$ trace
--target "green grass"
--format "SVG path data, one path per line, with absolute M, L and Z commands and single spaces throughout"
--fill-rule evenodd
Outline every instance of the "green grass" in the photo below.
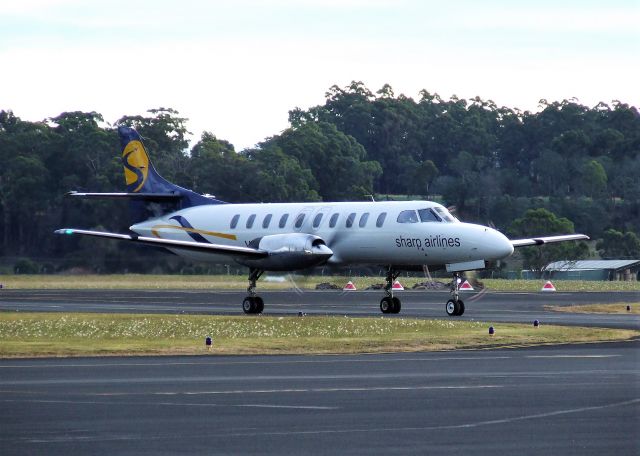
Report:
M 302 317 L 152 315 L 32 313 L 2 312 L 0 316 L 0 357 L 75 356 L 174 354 L 207 354 L 204 342 L 206 335 L 214 339 L 213 354 L 300 354 L 387 352 L 401 352 L 533 345 L 622 340 L 640 336 L 638 331 L 609 329 L 542 326 L 535 328 L 531 325 L 483 323 L 448 320 L 422 320 L 397 318 Z M 496 335 L 488 336 L 489 325 L 495 326 Z
M 154 275 L 121 274 L 117 275 L 0 275 L 0 282 L 7 289 L 200 289 L 226 289 L 243 290 L 248 286 L 247 278 L 243 276 L 229 275 L 202 276 L 198 275 Z M 384 283 L 384 277 L 299 276 L 293 275 L 293 282 L 287 278 L 284 282 L 270 282 L 264 279 L 258 282 L 259 289 L 270 290 L 279 290 L 290 289 L 295 286 L 306 289 L 314 289 L 317 283 L 328 282 L 343 287 L 349 279 L 361 290 L 373 284 Z M 576 281 L 554 281 L 557 291 L 583 292 L 598 291 L 640 291 L 640 282 Z M 545 280 L 522 280 L 482 279 L 481 282 L 491 291 L 539 292 Z M 424 282 L 425 278 L 415 278 L 399 277 L 400 282 L 409 290 L 416 282 Z M 435 279 L 447 283 L 448 278 Z
M 616 314 L 632 314 L 636 315 L 640 314 L 640 302 L 633 302 L 625 303 L 619 302 L 621 303 L 597 304 L 566 306 L 546 306 L 548 309 L 559 312 L 582 313 Z M 630 306 L 630 311 L 626 310 L 627 306 Z
M 640 291 L 640 282 L 636 281 L 630 281 L 626 282 L 620 281 L 588 281 L 566 280 L 560 280 L 556 281 L 552 281 L 557 291 L 578 292 L 604 292 L 627 291 Z M 496 291 L 531 292 L 535 292 L 540 291 L 546 280 L 515 280 L 493 279 L 480 279 L 488 289 Z

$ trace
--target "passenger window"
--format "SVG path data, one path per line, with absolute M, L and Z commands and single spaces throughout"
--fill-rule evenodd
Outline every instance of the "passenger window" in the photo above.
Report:
M 257 215 L 253 214 L 252 215 L 251 214 L 247 220 L 246 224 L 246 228 L 248 229 L 252 228 L 253 224 L 255 220 L 256 216 Z
M 269 227 L 271 219 L 272 219 L 272 214 L 267 214 L 264 219 L 262 225 L 263 228 L 266 229 Z
M 330 228 L 334 228 L 336 226 L 339 215 L 338 213 L 334 213 L 331 217 L 329 222 L 329 226 Z
M 397 222 L 400 223 L 416 223 L 418 222 L 418 218 L 415 210 L 407 210 L 400 212 L 399 217 L 398 215 Z
M 376 223 L 376 227 L 380 228 L 381 227 L 383 226 L 387 213 L 385 211 L 378 216 Z
M 289 215 L 290 214 L 284 214 L 281 218 L 279 222 L 279 228 L 285 228 Z
M 365 227 L 368 220 L 369 214 L 370 213 L 363 213 L 359 221 L 359 226 L 360 228 L 364 228 Z
M 306 214 L 302 213 L 298 215 L 295 222 L 295 228 L 301 228 L 302 224 L 304 223 L 305 215 Z
M 323 215 L 324 214 L 320 213 L 316 215 L 313 222 L 313 228 L 318 228 L 321 223 L 323 216 Z
M 234 215 L 231 221 L 230 226 L 231 229 L 235 229 L 238 223 L 240 216 L 241 215 L 237 214 L 235 215 Z
M 347 228 L 351 228 L 355 219 L 356 215 L 355 213 L 351 213 L 347 218 L 346 222 L 346 226 Z
M 422 209 L 418 211 L 421 223 L 422 222 L 440 222 L 442 221 L 440 217 L 431 209 Z

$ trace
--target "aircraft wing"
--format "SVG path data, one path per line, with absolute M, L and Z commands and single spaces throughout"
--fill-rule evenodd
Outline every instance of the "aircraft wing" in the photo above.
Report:
M 173 201 L 181 200 L 182 195 L 175 193 L 147 193 L 143 192 L 133 193 L 123 193 L 119 192 L 105 193 L 93 193 L 70 191 L 65 194 L 66 197 L 70 197 L 84 199 L 118 199 L 141 200 Z
M 77 234 L 126 241 L 142 244 L 160 247 L 181 249 L 215 254 L 227 255 L 231 257 L 242 257 L 256 259 L 263 258 L 268 256 L 268 252 L 263 250 L 246 247 L 204 243 L 192 241 L 183 241 L 139 236 L 135 234 L 124 234 L 66 228 L 54 231 L 58 234 L 70 235 Z
M 582 234 L 572 234 L 568 235 L 562 235 L 543 237 L 530 238 L 524 239 L 510 240 L 510 241 L 514 247 L 530 246 L 535 245 L 542 245 L 544 244 L 560 242 L 576 240 L 587 240 L 591 239 L 587 236 Z

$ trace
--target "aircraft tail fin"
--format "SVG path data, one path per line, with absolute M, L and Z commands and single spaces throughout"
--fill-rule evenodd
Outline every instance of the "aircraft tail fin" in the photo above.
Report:
M 172 211 L 200 205 L 223 204 L 224 202 L 202 195 L 174 184 L 166 180 L 157 172 L 152 163 L 140 136 L 134 128 L 119 125 L 118 132 L 122 149 L 122 160 L 128 195 L 132 196 L 130 203 L 134 223 Z

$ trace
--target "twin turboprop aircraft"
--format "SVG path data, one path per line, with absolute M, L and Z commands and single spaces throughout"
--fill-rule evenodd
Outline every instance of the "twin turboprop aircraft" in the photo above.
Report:
M 459 272 L 486 268 L 487 262 L 503 259 L 511 255 L 516 247 L 574 240 L 588 239 L 586 235 L 578 234 L 511 240 L 491 227 L 459 222 L 443 205 L 427 201 L 246 204 L 229 204 L 175 185 L 162 178 L 154 168 L 138 133 L 132 128 L 121 126 L 118 130 L 122 148 L 122 157 L 128 193 L 89 193 L 69 192 L 69 196 L 80 198 L 112 198 L 129 200 L 135 220 L 128 234 L 92 231 L 71 228 L 56 230 L 58 234 L 79 234 L 163 247 L 183 257 L 193 260 L 227 264 L 233 262 L 250 268 L 248 294 L 242 303 L 243 311 L 248 314 L 262 313 L 265 301 L 256 294 L 256 282 L 265 271 L 294 271 L 324 265 L 341 266 L 351 264 L 384 265 L 387 269 L 385 294 L 380 303 L 382 313 L 400 313 L 401 301 L 393 294 L 392 285 L 401 270 L 444 265 L 453 276 L 451 297 L 445 305 L 448 316 L 460 316 L 466 309 L 458 294 Z

